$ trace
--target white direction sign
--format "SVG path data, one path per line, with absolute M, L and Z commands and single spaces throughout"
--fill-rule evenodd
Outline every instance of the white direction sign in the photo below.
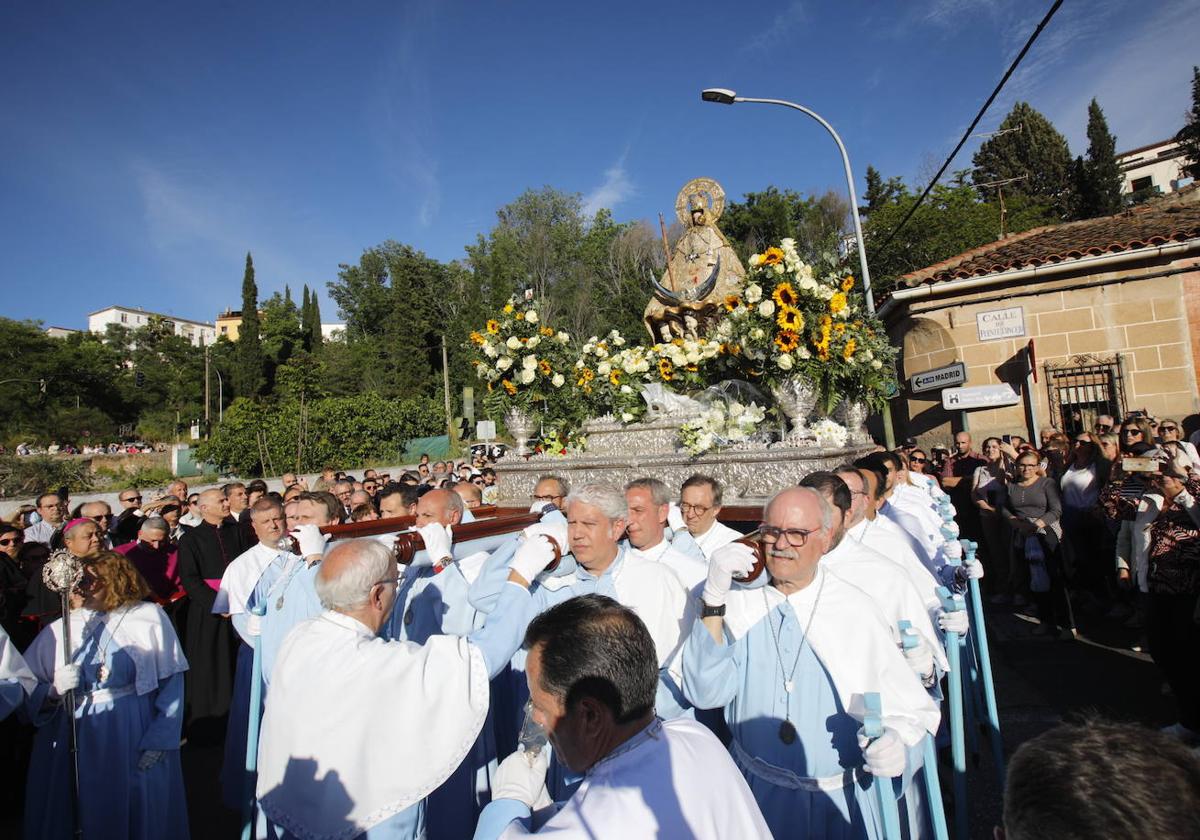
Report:
M 1024 337 L 1026 333 L 1022 307 L 1018 306 L 1005 309 L 982 312 L 977 313 L 977 325 L 979 342 Z
M 953 411 L 997 407 L 1019 404 L 1021 400 L 1020 396 L 1008 383 L 967 387 L 947 388 L 941 392 L 943 408 Z
M 961 361 L 913 375 L 910 379 L 911 392 L 920 393 L 939 389 L 947 387 L 963 385 L 967 380 L 965 365 Z

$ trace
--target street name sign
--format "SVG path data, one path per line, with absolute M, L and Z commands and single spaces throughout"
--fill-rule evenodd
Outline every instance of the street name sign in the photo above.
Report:
M 948 365 L 918 373 L 910 377 L 910 385 L 912 393 L 919 393 L 936 390 L 947 387 L 964 385 L 967 380 L 965 365 L 961 362 L 955 362 Z
M 999 407 L 1018 404 L 1021 400 L 1020 396 L 1009 384 L 993 384 L 980 386 L 947 388 L 941 392 L 943 408 L 952 411 Z
M 1005 309 L 988 311 L 977 313 L 977 325 L 979 342 L 1024 337 L 1026 333 L 1022 307 L 1018 306 Z

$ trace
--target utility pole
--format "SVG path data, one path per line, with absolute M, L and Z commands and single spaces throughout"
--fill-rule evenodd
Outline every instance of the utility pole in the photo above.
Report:
M 210 416 L 209 369 L 209 352 L 210 348 L 206 345 L 204 357 L 205 364 L 204 383 L 205 415 L 206 435 Z
M 451 408 L 448 369 L 448 360 L 445 336 L 441 335 L 441 350 L 443 370 L 444 404 L 448 444 L 453 438 L 453 426 L 451 414 Z

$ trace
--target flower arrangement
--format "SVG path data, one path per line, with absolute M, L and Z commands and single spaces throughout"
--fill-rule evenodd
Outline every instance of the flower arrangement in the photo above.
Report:
M 487 391 L 482 402 L 490 415 L 499 416 L 512 406 L 531 412 L 540 404 L 546 414 L 552 414 L 551 405 L 569 402 L 571 390 L 567 385 L 570 372 L 570 335 L 542 323 L 535 302 L 513 296 L 503 307 L 497 318 L 489 319 L 482 330 L 472 332 L 469 337 L 477 377 L 487 382 Z
M 584 344 L 574 367 L 574 386 L 580 398 L 589 408 L 592 416 L 612 415 L 625 423 L 633 422 L 644 414 L 646 407 L 640 396 L 640 382 L 650 366 L 641 347 L 628 348 L 626 339 L 616 329 L 601 338 L 593 336 Z
M 818 444 L 825 448 L 835 448 L 839 449 L 845 447 L 849 436 L 848 429 L 829 418 L 822 418 L 810 428 Z
M 757 431 L 765 416 L 765 410 L 755 403 L 746 404 L 736 401 L 725 402 L 717 399 L 699 417 L 683 424 L 680 429 L 680 443 L 693 456 L 697 456 L 717 446 L 744 441 Z
M 824 410 L 830 411 L 841 398 L 860 400 L 876 406 L 885 401 L 895 353 L 880 322 L 864 313 L 854 278 L 829 271 L 820 276 L 798 257 L 794 240 L 786 239 L 749 259 L 750 269 L 740 294 L 725 300 L 726 317 L 717 325 L 716 336 L 727 349 L 727 367 L 748 379 L 772 385 L 792 376 L 803 376 L 816 384 Z
M 583 452 L 586 448 L 586 435 L 561 433 L 554 429 L 543 434 L 538 444 L 534 449 L 535 454 L 544 454 L 550 457 L 562 457 Z

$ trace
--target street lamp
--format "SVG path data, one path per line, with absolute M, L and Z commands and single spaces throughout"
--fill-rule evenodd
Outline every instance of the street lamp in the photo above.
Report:
M 801 105 L 786 100 L 740 97 L 732 90 L 720 88 L 704 89 L 701 94 L 703 101 L 729 105 L 745 102 L 778 105 L 798 110 L 820 123 L 829 133 L 837 144 L 843 163 L 849 191 L 854 229 L 859 256 L 860 268 L 864 290 L 866 307 L 869 314 L 873 315 L 875 310 L 865 249 L 858 210 L 857 199 L 853 175 L 846 149 L 840 137 L 831 125 L 817 113 Z
M 730 105 L 741 102 L 779 105 L 800 111 L 816 121 L 827 130 L 836 143 L 842 158 L 851 204 L 851 211 L 858 252 L 867 312 L 871 315 L 876 314 L 864 242 L 859 215 L 853 174 L 846 149 L 840 137 L 831 125 L 817 113 L 801 105 L 785 100 L 742 97 L 737 96 L 734 90 L 719 88 L 710 88 L 701 91 L 702 101 Z M 885 401 L 882 413 L 885 441 L 889 449 L 894 448 L 894 433 L 891 420 L 890 405 Z

